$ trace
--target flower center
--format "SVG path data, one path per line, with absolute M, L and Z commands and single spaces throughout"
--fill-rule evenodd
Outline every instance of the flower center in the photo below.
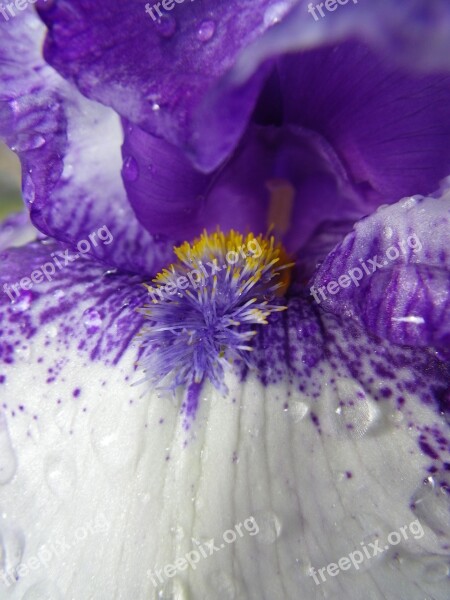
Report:
M 291 264 L 282 246 L 276 243 L 274 237 L 243 235 L 234 231 L 225 234 L 219 230 L 212 234 L 204 233 L 191 243 L 187 242 L 173 249 L 178 261 L 162 271 L 153 281 L 154 286 L 146 285 L 151 303 L 139 309 L 148 319 L 140 334 L 142 342 L 142 356 L 140 363 L 148 379 L 167 388 L 173 389 L 180 385 L 199 386 L 208 378 L 220 391 L 226 391 L 224 380 L 225 370 L 230 363 L 247 363 L 246 354 L 252 350 L 251 340 L 257 333 L 258 326 L 268 324 L 269 314 L 286 309 L 281 298 L 289 287 Z

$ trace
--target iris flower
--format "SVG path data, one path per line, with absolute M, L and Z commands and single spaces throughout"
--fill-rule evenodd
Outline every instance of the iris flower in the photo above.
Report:
M 443 600 L 449 597 L 450 503 L 449 374 L 450 64 L 450 8 L 445 0 L 366 0 L 322 4 L 323 16 L 310 14 L 307 1 L 274 0 L 167 2 L 163 17 L 153 21 L 143 2 L 110 0 L 40 0 L 10 4 L 0 22 L 0 134 L 21 159 L 24 201 L 36 232 L 32 241 L 23 242 L 29 231 L 25 216 L 12 218 L 1 227 L 0 322 L 0 485 L 1 599 L 147 600 L 153 598 L 254 600 L 382 600 Z M 210 257 L 224 261 L 231 239 L 256 240 L 277 254 L 266 271 L 242 254 L 244 264 L 154 306 L 148 288 Z M 29 284 L 31 274 L 57 259 L 62 263 L 53 276 Z M 101 230 L 112 235 L 102 243 L 88 236 Z

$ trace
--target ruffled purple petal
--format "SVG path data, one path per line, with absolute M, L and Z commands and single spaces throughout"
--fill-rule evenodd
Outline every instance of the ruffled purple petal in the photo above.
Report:
M 85 99 L 44 62 L 40 54 L 40 47 L 45 29 L 31 9 L 6 22 L 0 21 L 3 39 L 0 54 L 0 73 L 3 80 L 3 87 L 0 93 L 0 133 L 20 157 L 23 171 L 23 194 L 30 211 L 32 221 L 41 231 L 72 246 L 75 251 L 79 242 L 84 249 L 89 245 L 88 254 L 110 265 L 134 272 L 154 273 L 170 259 L 172 244 L 163 239 L 156 242 L 138 222 L 129 206 L 120 176 L 121 158 L 120 151 L 123 135 L 119 120 L 113 111 Z M 93 243 L 90 237 L 103 227 L 107 228 L 113 236 L 113 244 Z
M 55 378 L 47 374 L 57 372 L 59 358 L 63 360 L 66 354 L 81 352 L 87 362 L 100 360 L 105 365 L 115 365 L 142 326 L 142 318 L 135 310 L 136 306 L 141 306 L 147 293 L 139 277 L 121 274 L 114 270 L 107 270 L 97 263 L 49 239 L 31 243 L 25 246 L 3 250 L 1 254 L 2 268 L 0 274 L 0 321 L 1 325 L 0 358 L 2 363 L 13 364 L 20 360 L 26 350 L 32 348 L 35 336 L 46 336 L 47 353 L 55 362 L 47 365 L 44 356 L 34 355 L 30 362 L 50 385 Z
M 189 239 L 198 234 L 202 227 L 201 213 L 204 207 L 205 194 L 212 178 L 196 171 L 181 150 L 160 138 L 154 137 L 135 125 L 125 124 L 125 139 L 122 149 L 123 160 L 122 177 L 129 201 L 140 223 L 149 231 L 158 235 L 163 234 L 172 236 L 180 240 Z
M 381 208 L 373 215 L 356 224 L 354 230 L 324 261 L 314 278 L 311 293 L 318 303 L 329 311 L 359 320 L 372 332 L 395 343 L 414 346 L 432 346 L 448 353 L 450 338 L 450 258 L 448 248 L 450 217 L 450 196 L 447 188 L 439 197 L 415 197 L 403 200 L 392 206 Z
M 192 156 L 194 162 L 206 172 L 215 168 L 231 151 L 245 127 L 270 66 L 264 67 L 238 87 L 229 72 L 241 50 L 258 38 L 287 12 L 296 0 L 288 0 L 282 6 L 274 0 L 250 1 L 237 8 L 234 4 L 207 0 L 201 3 L 179 2 L 157 22 L 145 10 L 145 3 L 134 1 L 128 3 L 85 0 L 76 1 L 57 0 L 49 7 L 40 2 L 40 14 L 50 30 L 45 45 L 45 57 L 64 77 L 75 83 L 84 94 L 109 106 L 132 122 L 182 148 Z
M 197 172 L 180 151 L 163 140 L 151 136 L 138 127 L 128 126 L 125 131 L 123 178 L 130 202 L 141 223 L 152 233 L 162 233 L 183 240 L 199 234 L 204 230 L 213 231 L 219 226 L 223 231 L 234 229 L 244 232 L 266 233 L 271 226 L 290 252 L 295 253 L 300 249 L 325 219 L 338 221 L 344 219 L 354 222 L 366 214 L 369 209 L 357 189 L 353 186 L 339 158 L 323 137 L 305 129 L 295 127 L 251 126 L 236 151 L 222 169 L 208 176 Z
M 368 199 L 379 203 L 395 201 L 403 196 L 416 193 L 429 194 L 437 188 L 441 179 L 450 174 L 450 75 L 413 76 L 387 65 L 381 58 L 360 44 L 349 42 L 338 46 L 285 57 L 279 62 L 280 77 L 284 100 L 285 119 L 321 133 L 341 157 L 353 180 Z
M 450 26 L 450 6 L 446 0 L 373 0 L 366 2 L 359 0 L 349 0 L 346 5 L 330 3 L 333 8 L 329 11 L 322 5 L 323 18 L 317 8 L 318 2 L 300 3 L 275 27 L 270 29 L 261 39 L 255 41 L 239 58 L 234 71 L 236 81 L 241 83 L 260 68 L 265 62 L 283 54 L 306 51 L 326 45 L 340 43 L 351 38 L 355 38 L 376 48 L 392 62 L 403 65 L 410 70 L 416 70 L 424 72 L 450 70 L 450 38 L 448 34 Z

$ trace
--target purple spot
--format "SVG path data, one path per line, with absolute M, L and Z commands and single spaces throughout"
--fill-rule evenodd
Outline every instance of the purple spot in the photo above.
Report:
M 438 459 L 440 457 L 439 456 L 435 451 L 426 441 L 420 439 L 419 444 L 419 445 L 423 452 L 429 456 L 434 459 Z

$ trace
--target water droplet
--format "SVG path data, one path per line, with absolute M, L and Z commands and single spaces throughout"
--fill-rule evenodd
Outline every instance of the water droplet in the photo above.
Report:
M 65 433 L 69 433 L 73 428 L 77 410 L 75 405 L 71 403 L 66 403 L 57 407 L 55 412 L 54 419 L 57 426 L 60 430 Z
M 3 485 L 9 482 L 13 477 L 17 468 L 17 459 L 11 443 L 7 421 L 4 413 L 0 412 L 0 485 Z
M 375 429 L 380 420 L 381 413 L 378 406 L 374 400 L 368 396 L 359 384 L 351 379 L 341 379 L 336 382 L 338 406 L 335 411 L 338 418 L 337 425 L 340 433 L 352 438 L 361 438 L 371 430 Z
M 19 295 L 12 304 L 12 310 L 17 313 L 25 312 L 30 308 L 34 295 L 31 291 L 21 290 Z
M 92 334 L 98 332 L 102 325 L 102 315 L 94 308 L 92 307 L 85 310 L 83 314 L 83 322 L 86 328 L 88 334 Z
M 304 402 L 300 402 L 292 402 L 289 406 L 289 411 L 292 418 L 295 423 L 302 421 L 308 413 L 309 408 Z
M 149 503 L 151 499 L 151 495 L 148 493 L 141 495 L 141 500 L 143 504 L 147 504 Z
M 106 271 L 105 271 L 102 276 L 108 278 L 113 277 L 118 273 L 118 269 L 110 269 Z
M 185 532 L 182 526 L 178 525 L 170 528 L 170 532 L 176 542 L 178 542 L 182 541 L 185 537 Z
M 383 236 L 387 239 L 391 239 L 394 233 L 394 230 L 392 229 L 393 228 L 388 226 L 383 229 Z
M 42 135 L 38 134 L 31 135 L 27 134 L 23 134 L 18 136 L 16 143 L 10 148 L 15 152 L 20 152 L 38 149 L 43 146 L 46 142 L 45 138 Z
M 139 173 L 139 169 L 138 165 L 136 161 L 133 156 L 129 156 L 125 158 L 122 169 L 122 175 L 125 181 L 134 181 L 138 179 Z
M 288 566 L 287 571 L 289 576 L 298 584 L 304 586 L 307 582 L 311 580 L 311 561 L 306 557 L 304 558 L 296 558 L 294 562 Z
M 141 451 L 144 429 L 139 426 L 139 420 L 135 414 L 123 414 L 123 408 L 121 405 L 117 406 L 117 414 L 122 414 L 119 424 L 115 421 L 114 412 L 114 404 L 113 400 L 108 408 L 100 406 L 94 413 L 91 424 L 91 441 L 94 452 L 98 460 L 106 467 L 115 471 L 119 469 L 126 468 L 135 463 Z
M 54 338 L 56 337 L 58 333 L 58 329 L 57 326 L 53 325 L 54 326 L 51 326 L 46 329 L 46 333 L 50 338 Z
M 152 111 L 157 112 L 161 109 L 161 103 L 160 94 L 154 92 L 153 88 L 149 90 L 145 96 L 146 99 L 150 104 Z
M 31 587 L 27 590 L 21 600 L 63 600 L 63 597 L 59 589 L 55 584 L 46 582 L 39 582 Z
M 77 477 L 76 474 L 76 467 L 74 461 L 71 459 L 55 454 L 47 457 L 44 466 L 44 471 L 47 484 L 52 493 L 59 498 L 66 498 L 70 496 L 75 486 Z
M 9 572 L 13 572 L 20 563 L 21 563 L 25 546 L 25 537 L 21 529 L 12 524 L 3 514 L 0 520 L 0 564 L 3 570 Z
M 274 543 L 280 536 L 282 528 L 280 520 L 274 512 L 270 511 L 257 511 L 254 518 L 259 528 L 259 532 L 255 537 L 258 543 L 266 545 Z
M 420 522 L 430 527 L 433 531 L 439 535 L 450 535 L 450 485 L 448 481 L 438 480 L 432 477 L 428 477 L 416 491 L 413 496 L 411 502 L 411 509 L 418 518 Z
M 264 24 L 268 27 L 272 26 L 281 21 L 284 16 L 289 10 L 289 2 L 279 2 L 272 5 L 265 11 L 264 18 Z
M 63 290 L 59 289 L 54 291 L 53 296 L 54 298 L 59 300 L 65 297 L 65 293 Z
M 20 360 L 27 362 L 30 360 L 31 354 L 31 349 L 30 345 L 25 344 L 21 344 L 15 348 L 15 356 Z
M 386 414 L 387 421 L 393 425 L 397 425 L 402 422 L 404 421 L 404 417 L 403 413 L 399 410 L 391 410 Z
M 169 15 L 164 15 L 155 22 L 155 26 L 158 33 L 160 35 L 163 37 L 168 38 L 172 37 L 175 32 L 176 28 L 176 22 L 173 16 Z
M 216 23 L 212 20 L 204 20 L 200 25 L 197 34 L 197 38 L 199 41 L 206 42 L 210 40 L 214 35 L 216 28 Z
M 71 163 L 67 163 L 67 161 L 64 165 L 62 176 L 62 178 L 66 180 L 70 178 L 73 174 L 75 169 L 75 166 Z
M 41 435 L 39 425 L 37 421 L 33 419 L 30 423 L 27 430 L 27 434 L 29 438 L 30 438 L 37 444 L 39 443 Z
M 177 577 L 167 582 L 164 586 L 163 589 L 158 592 L 158 600 L 190 600 L 191 598 L 187 590 L 186 586 L 182 583 L 180 579 Z
M 423 580 L 432 583 L 444 580 L 450 575 L 450 561 L 437 555 L 431 555 L 426 557 L 421 557 L 420 562 L 423 567 Z

